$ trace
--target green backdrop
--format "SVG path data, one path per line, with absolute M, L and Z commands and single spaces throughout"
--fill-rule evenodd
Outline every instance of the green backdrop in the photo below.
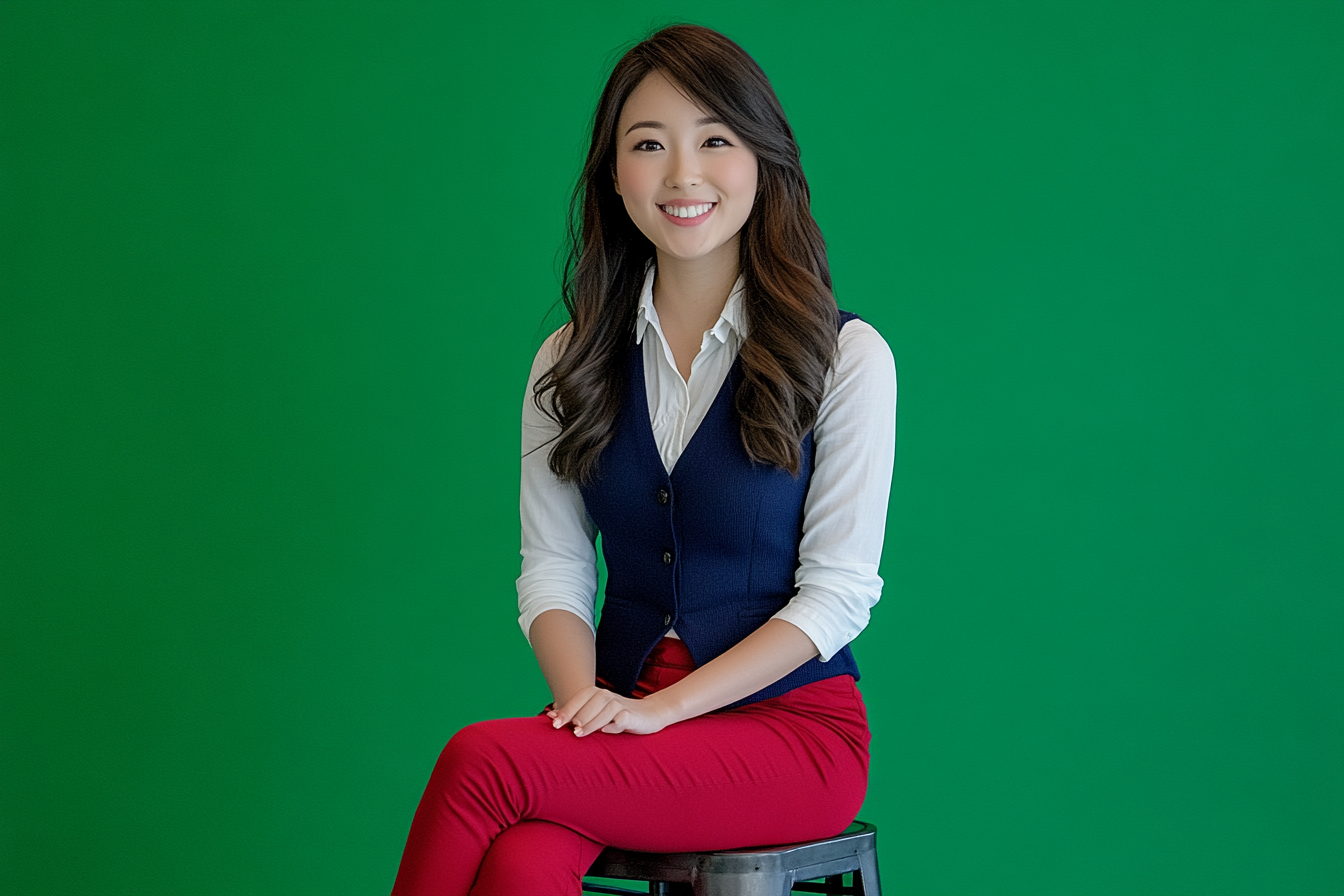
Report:
M 856 646 L 874 727 L 872 788 L 862 816 L 879 824 L 885 885 L 894 894 L 1327 894 L 1344 884 L 1344 4 L 1321 2 L 447 3 L 3 2 L 0 31 L 0 891 L 18 894 L 375 894 L 389 889 L 412 811 L 439 747 L 458 726 L 484 717 L 535 712 L 547 694 L 515 621 L 517 418 L 530 357 L 553 321 L 562 220 L 597 92 L 619 49 L 662 22 L 702 21 L 736 38 L 769 72 L 798 133 L 842 304 L 871 320 L 892 344 L 901 375 L 900 429 L 880 605 Z

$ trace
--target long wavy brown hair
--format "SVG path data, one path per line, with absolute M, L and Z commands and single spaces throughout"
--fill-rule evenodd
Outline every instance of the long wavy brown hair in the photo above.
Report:
M 587 158 L 570 202 L 562 300 L 571 318 L 556 364 L 536 382 L 534 401 L 562 427 L 549 455 L 549 466 L 560 478 L 586 484 L 596 475 L 599 456 L 613 436 L 625 386 L 626 367 L 647 263 L 655 254 L 654 246 L 633 224 L 614 185 L 617 122 L 627 98 L 650 72 L 661 72 L 698 105 L 728 125 L 757 156 L 759 192 L 741 233 L 739 266 L 744 280 L 743 302 L 748 334 L 739 352 L 743 376 L 735 397 L 744 447 L 751 459 L 799 474 L 802 441 L 815 422 L 836 345 L 838 317 L 823 237 L 810 211 L 810 195 L 800 162 L 800 152 L 780 103 L 763 71 L 743 49 L 722 34 L 701 26 L 682 24 L 661 29 L 626 52 L 608 79 L 595 112 Z

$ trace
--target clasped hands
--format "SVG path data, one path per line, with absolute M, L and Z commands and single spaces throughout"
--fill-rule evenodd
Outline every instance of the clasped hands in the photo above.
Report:
M 598 731 L 609 734 L 630 733 L 651 735 L 678 720 L 672 708 L 655 693 L 644 699 L 627 698 L 606 689 L 590 686 L 579 690 L 561 705 L 547 712 L 554 728 L 558 729 L 571 724 L 575 735 L 581 737 Z

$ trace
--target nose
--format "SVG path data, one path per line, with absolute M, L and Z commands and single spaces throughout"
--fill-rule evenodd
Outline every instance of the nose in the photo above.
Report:
M 695 187 L 700 185 L 703 181 L 703 175 L 699 166 L 698 154 L 684 149 L 676 149 L 669 152 L 669 167 L 665 181 L 665 185 L 670 189 Z

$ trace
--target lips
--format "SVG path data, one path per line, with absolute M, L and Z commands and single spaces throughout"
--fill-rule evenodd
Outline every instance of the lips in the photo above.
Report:
M 693 226 L 707 219 L 718 203 L 706 202 L 687 205 L 659 205 L 660 211 L 674 223 L 683 226 Z
M 698 217 L 712 209 L 715 203 L 707 202 L 689 205 L 668 205 L 659 207 L 667 214 L 682 218 L 689 218 Z

